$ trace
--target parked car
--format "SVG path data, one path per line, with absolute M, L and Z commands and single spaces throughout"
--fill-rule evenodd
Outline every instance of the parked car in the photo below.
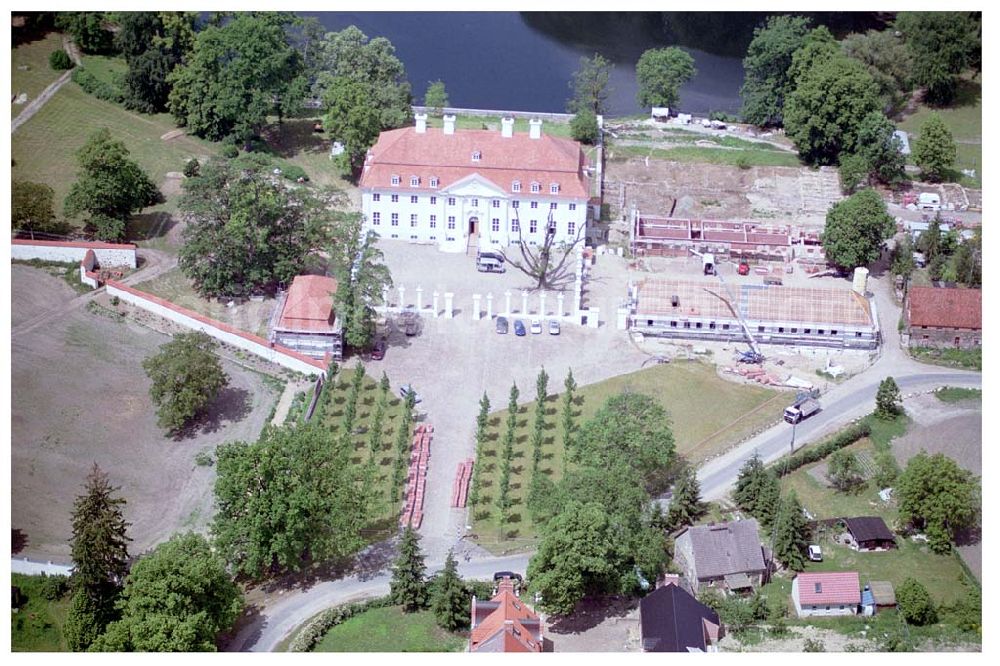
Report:
M 817 562 L 823 561 L 823 556 L 822 551 L 820 545 L 813 544 L 808 546 L 808 554 L 809 560 Z
M 488 272 L 505 273 L 505 267 L 503 261 L 492 257 L 480 256 L 477 260 L 477 270 L 480 272 Z
M 519 319 L 514 321 L 514 329 L 515 335 L 520 336 L 526 336 L 526 330 L 523 322 Z
M 496 322 L 496 333 L 501 334 L 508 334 L 508 320 L 504 317 L 497 317 Z
M 379 338 L 375 343 L 372 349 L 371 354 L 371 360 L 383 360 L 387 349 L 387 344 L 385 340 Z
M 542 327 L 540 319 L 533 319 L 530 325 L 530 329 L 532 334 L 542 334 Z
M 400 387 L 399 392 L 400 397 L 405 400 L 408 394 L 413 394 L 414 400 L 414 404 L 422 403 L 422 400 L 412 387 L 410 384 Z
M 501 254 L 492 252 L 477 252 L 477 260 L 485 258 L 495 260 L 502 263 L 506 260 L 504 258 Z
M 558 320 L 549 320 L 549 335 L 560 335 L 560 324 Z
M 741 261 L 738 267 L 738 274 L 744 276 L 749 274 L 750 268 L 749 264 L 745 261 Z

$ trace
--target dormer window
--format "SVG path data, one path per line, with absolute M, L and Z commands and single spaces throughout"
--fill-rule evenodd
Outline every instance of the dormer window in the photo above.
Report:
M 560 188 L 558 183 L 552 183 L 550 186 L 550 193 L 552 194 L 556 194 L 558 193 Z
M 410 187 L 415 187 L 419 186 L 420 180 L 420 178 L 416 176 L 411 176 L 410 183 Z
M 479 162 L 481 159 L 481 152 L 479 151 L 473 151 L 472 154 L 472 158 L 471 158 L 473 162 Z
M 437 188 L 438 186 L 439 181 L 437 177 L 432 177 L 430 178 L 430 182 L 429 184 L 431 188 Z
M 392 175 L 391 178 L 391 185 L 396 186 L 400 185 L 400 176 L 398 175 Z
M 518 180 L 516 180 L 512 182 L 512 191 L 515 192 L 520 192 L 521 190 L 521 182 Z
M 540 183 L 536 182 L 532 182 L 531 185 L 531 192 L 534 193 L 539 193 L 540 191 Z

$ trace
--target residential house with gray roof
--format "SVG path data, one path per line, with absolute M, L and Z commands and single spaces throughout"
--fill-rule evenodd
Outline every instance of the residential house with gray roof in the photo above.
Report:
M 675 561 L 684 573 L 689 585 L 695 594 L 706 588 L 715 588 L 725 592 L 750 592 L 762 584 L 766 568 L 763 551 L 759 535 L 759 527 L 755 519 L 691 526 L 675 538 Z

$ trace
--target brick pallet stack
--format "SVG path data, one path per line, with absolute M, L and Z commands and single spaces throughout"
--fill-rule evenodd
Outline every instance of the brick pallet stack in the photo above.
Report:
M 469 484 L 471 479 L 473 463 L 473 459 L 467 459 L 466 461 L 459 463 L 456 473 L 452 499 L 452 508 L 461 508 L 466 506 Z
M 400 521 L 400 527 L 410 526 L 417 530 L 422 523 L 427 467 L 429 459 L 433 428 L 432 424 L 418 424 L 415 429 L 411 447 L 411 456 L 406 488 L 404 495 L 405 502 Z

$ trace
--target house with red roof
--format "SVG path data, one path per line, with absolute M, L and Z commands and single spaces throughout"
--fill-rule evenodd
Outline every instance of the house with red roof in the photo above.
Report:
M 488 601 L 473 598 L 472 605 L 469 652 L 542 652 L 544 643 L 541 618 L 519 598 L 516 592 L 514 581 L 509 578 L 504 578 L 498 582 L 496 594 Z
M 514 118 L 502 118 L 500 131 L 456 128 L 454 115 L 445 115 L 442 128 L 427 127 L 427 114 L 417 113 L 414 126 L 384 131 L 366 156 L 360 180 L 365 228 L 385 238 L 437 245 L 443 251 L 464 252 L 471 248 L 486 250 L 520 242 L 542 245 L 550 232 L 556 244 L 585 238 L 590 187 L 589 164 L 578 141 L 543 134 L 541 120 L 531 119 L 529 133 L 514 132 Z
M 858 572 L 818 572 L 814 573 L 800 573 L 792 581 L 792 598 L 798 617 L 856 615 L 861 601 L 861 590 Z
M 280 299 L 271 325 L 270 342 L 284 346 L 313 358 L 323 359 L 329 352 L 334 360 L 341 360 L 343 347 L 341 322 L 334 312 L 333 299 L 337 289 L 337 281 L 331 277 L 312 275 L 301 275 L 295 277 L 290 288 Z
M 905 311 L 909 347 L 960 348 L 964 349 L 981 348 L 982 330 L 982 293 L 979 289 L 930 287 L 911 287 L 907 295 Z

